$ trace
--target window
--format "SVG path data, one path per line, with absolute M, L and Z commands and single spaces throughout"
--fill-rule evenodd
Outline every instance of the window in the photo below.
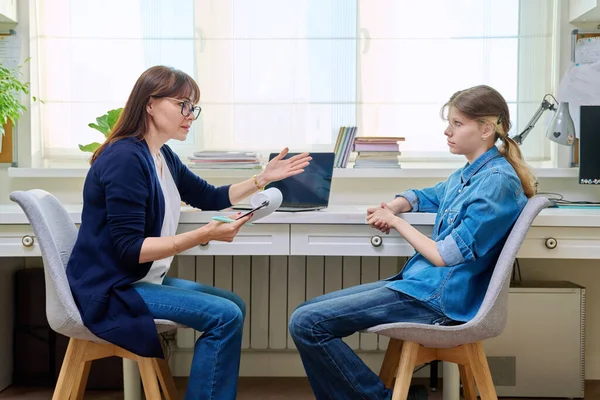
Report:
M 33 120 L 38 119 L 41 132 L 44 158 L 84 157 L 89 158 L 89 153 L 82 153 L 77 145 L 104 140 L 102 135 L 87 125 L 111 109 L 123 107 L 136 79 L 148 67 L 159 64 L 171 65 L 195 76 L 194 1 L 182 0 L 175 3 L 158 0 L 92 0 L 88 1 L 66 0 L 38 0 L 31 15 L 32 25 L 36 27 L 32 41 L 37 51 L 32 58 L 32 62 L 37 62 L 39 71 L 37 80 L 32 76 L 32 82 L 39 89 L 39 96 L 44 103 L 37 107 L 38 113 L 32 115 Z M 182 150 L 196 147 L 196 134 L 192 129 L 186 143 L 173 143 Z
M 167 64 L 192 74 L 200 86 L 203 111 L 185 143 L 171 143 L 182 157 L 196 150 L 253 150 L 267 152 L 289 146 L 295 150 L 332 151 L 340 126 L 358 126 L 359 136 L 406 136 L 402 149 L 404 159 L 450 158 L 442 135 L 446 124 L 439 117 L 440 108 L 454 91 L 484 82 L 498 89 L 509 103 L 514 134 L 523 129 L 546 93 L 553 93 L 555 1 L 539 0 L 200 0 L 182 0 L 176 3 L 157 0 L 118 1 L 114 0 L 37 0 L 35 16 L 37 51 L 33 61 L 39 63 L 40 96 L 45 102 L 34 116 L 42 127 L 44 157 L 78 156 L 77 144 L 102 139 L 86 125 L 109 109 L 122 106 L 137 76 L 150 65 Z M 530 160 L 550 159 L 550 143 L 543 137 L 543 119 L 521 148 Z
M 404 136 L 408 139 L 401 145 L 405 158 L 419 159 L 425 157 L 450 158 L 445 141 L 441 136 L 446 125 L 438 116 L 441 107 L 455 91 L 480 84 L 487 84 L 497 89 L 508 101 L 513 125 L 512 135 L 524 127 L 539 105 L 544 94 L 550 92 L 553 83 L 548 66 L 552 59 L 552 34 L 551 1 L 509 0 L 432 0 L 426 1 L 360 0 L 359 15 L 359 91 L 357 102 L 359 132 L 364 135 L 383 136 Z M 549 158 L 550 145 L 542 136 L 531 133 L 523 148 L 530 158 L 540 159 Z

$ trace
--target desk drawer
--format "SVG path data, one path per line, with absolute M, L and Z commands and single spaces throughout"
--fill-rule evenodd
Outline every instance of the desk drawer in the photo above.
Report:
M 41 252 L 36 238 L 30 225 L 0 225 L 0 257 L 34 257 L 41 256 Z
M 549 258 L 572 259 L 600 259 L 600 228 L 542 227 L 531 227 L 528 232 L 517 257 L 526 258 Z
M 321 255 L 344 256 L 411 256 L 414 252 L 413 248 L 397 232 L 393 231 L 388 235 L 366 225 L 291 225 L 291 255 Z M 414 226 L 427 236 L 432 236 L 432 226 Z
M 285 224 L 254 224 L 256 225 L 246 226 L 241 228 L 238 234 L 231 243 L 214 241 L 204 246 L 198 246 L 181 253 L 181 255 L 289 255 L 289 244 L 290 240 L 289 229 L 289 225 Z M 177 233 L 189 231 L 202 227 L 204 224 L 179 224 Z

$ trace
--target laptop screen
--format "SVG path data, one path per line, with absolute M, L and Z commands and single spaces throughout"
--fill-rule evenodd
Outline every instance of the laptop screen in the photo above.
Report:
M 335 153 L 309 153 L 312 158 L 309 166 L 305 168 L 303 173 L 267 185 L 267 188 L 274 187 L 278 189 L 282 192 L 283 198 L 282 206 L 293 205 L 320 206 L 328 206 L 332 180 Z M 285 158 L 286 159 L 291 157 L 299 153 L 288 153 Z M 277 156 L 277 153 L 271 153 L 269 159 L 270 160 Z

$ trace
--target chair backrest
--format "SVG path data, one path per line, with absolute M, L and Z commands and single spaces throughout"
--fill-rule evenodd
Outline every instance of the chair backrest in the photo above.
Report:
M 468 325 L 478 325 L 480 330 L 482 327 L 491 338 L 501 334 L 506 324 L 508 308 L 508 299 L 511 273 L 516 256 L 533 221 L 542 210 L 547 207 L 549 201 L 546 197 L 540 196 L 535 196 L 530 198 L 515 223 L 505 243 L 497 261 L 492 277 L 482 304 L 478 312 Z
M 27 191 L 16 191 L 11 193 L 10 198 L 22 208 L 33 228 L 37 242 L 39 243 L 44 264 L 46 299 L 46 314 L 50 327 L 55 331 L 71 337 L 89 336 L 87 329 L 83 325 L 80 314 L 74 301 L 66 275 L 66 266 L 73 248 L 77 235 L 77 230 L 66 210 L 54 196 L 44 190 L 34 189 Z

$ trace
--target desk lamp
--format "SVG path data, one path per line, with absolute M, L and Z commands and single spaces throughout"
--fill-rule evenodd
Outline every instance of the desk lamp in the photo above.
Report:
M 573 145 L 575 134 L 575 127 L 569 111 L 568 103 L 564 102 L 560 103 L 549 93 L 543 99 L 538 109 L 528 123 L 526 128 L 519 134 L 511 138 L 518 144 L 521 145 L 529 133 L 533 128 L 543 113 L 548 109 L 556 112 L 546 132 L 546 137 L 550 140 L 562 145 L 567 146 Z M 554 100 L 554 103 L 549 102 L 546 98 L 549 96 Z M 558 109 L 556 106 L 558 103 Z

